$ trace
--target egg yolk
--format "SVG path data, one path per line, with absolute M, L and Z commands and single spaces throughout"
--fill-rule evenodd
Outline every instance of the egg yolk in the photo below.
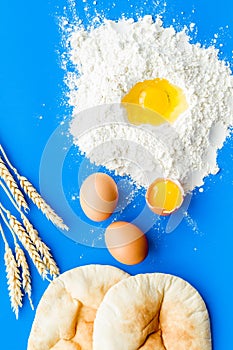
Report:
M 133 124 L 139 125 L 144 124 L 159 125 L 166 122 L 174 122 L 188 107 L 188 105 L 184 94 L 181 88 L 171 84 L 168 80 L 157 78 L 153 80 L 147 80 L 140 82 L 133 86 L 129 92 L 123 97 L 122 102 L 126 108 L 129 121 Z
M 146 199 L 149 206 L 154 212 L 160 215 L 168 215 L 172 213 L 172 212 L 180 207 L 183 201 L 183 192 L 181 187 L 175 182 L 171 180 L 167 179 L 158 179 L 152 183 L 149 187 L 146 195 Z

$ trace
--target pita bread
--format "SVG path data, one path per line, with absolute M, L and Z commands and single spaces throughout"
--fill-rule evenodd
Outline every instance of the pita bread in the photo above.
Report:
M 135 350 L 139 349 L 146 350 L 152 349 L 161 350 L 211 350 L 211 339 L 208 313 L 203 300 L 196 290 L 188 283 L 180 278 L 166 274 L 154 273 L 156 274 L 146 274 L 130 277 L 120 282 L 111 288 L 105 296 L 97 312 L 94 325 L 93 342 L 93 350 L 103 350 L 107 349 L 116 350 Z
M 96 311 L 108 289 L 121 280 L 129 276 L 129 275 L 118 269 L 110 266 L 98 265 L 89 265 L 73 269 L 63 274 L 51 283 L 45 292 L 38 306 L 35 318 L 32 327 L 28 342 L 28 350 L 87 350 L 92 349 L 92 344 L 93 322 L 95 318 Z

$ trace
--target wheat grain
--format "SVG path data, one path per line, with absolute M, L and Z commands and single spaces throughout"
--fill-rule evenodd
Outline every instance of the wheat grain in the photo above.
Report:
M 11 192 L 16 202 L 21 209 L 23 207 L 25 211 L 29 210 L 28 204 L 27 203 L 25 199 L 16 182 L 8 169 L 2 158 L 0 156 L 0 176 L 4 181 L 7 185 Z

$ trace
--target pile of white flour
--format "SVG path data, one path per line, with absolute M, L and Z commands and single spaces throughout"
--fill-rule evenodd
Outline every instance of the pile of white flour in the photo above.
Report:
M 224 141 L 229 134 L 229 127 L 233 125 L 233 79 L 229 66 L 218 58 L 218 51 L 213 47 L 205 48 L 198 44 L 191 44 L 185 30 L 177 33 L 173 27 L 164 28 L 160 17 L 154 22 L 149 15 L 137 21 L 121 19 L 117 23 L 107 20 L 97 28 L 88 30 L 78 25 L 73 28 L 68 40 L 70 59 L 75 68 L 75 72 L 67 71 L 66 82 L 69 88 L 69 103 L 73 108 L 73 116 L 70 129 L 75 144 L 96 164 L 101 164 L 121 175 L 128 174 L 137 184 L 145 187 L 158 176 L 166 176 L 180 181 L 186 191 L 192 190 L 196 186 L 203 184 L 203 178 L 209 174 L 214 174 L 219 170 L 216 162 L 217 150 L 222 147 Z M 119 105 L 122 98 L 137 82 L 156 78 L 164 78 L 183 89 L 190 108 L 171 125 L 165 124 L 159 127 L 130 125 L 125 115 L 126 111 Z

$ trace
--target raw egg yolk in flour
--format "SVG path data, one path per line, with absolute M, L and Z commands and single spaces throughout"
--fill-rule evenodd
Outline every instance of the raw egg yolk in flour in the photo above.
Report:
M 178 182 L 173 181 L 169 179 L 159 178 L 152 183 L 149 187 L 146 194 L 146 200 L 149 207 L 152 211 L 159 215 L 165 216 L 170 214 L 176 210 L 182 205 L 183 201 L 184 194 L 183 190 L 181 186 Z
M 157 78 L 153 80 L 147 80 L 140 82 L 133 86 L 129 92 L 123 97 L 122 102 L 126 108 L 129 121 L 133 124 L 137 125 L 144 124 L 159 125 L 168 122 L 172 123 L 189 107 L 182 89 L 174 85 L 170 84 L 168 80 Z

